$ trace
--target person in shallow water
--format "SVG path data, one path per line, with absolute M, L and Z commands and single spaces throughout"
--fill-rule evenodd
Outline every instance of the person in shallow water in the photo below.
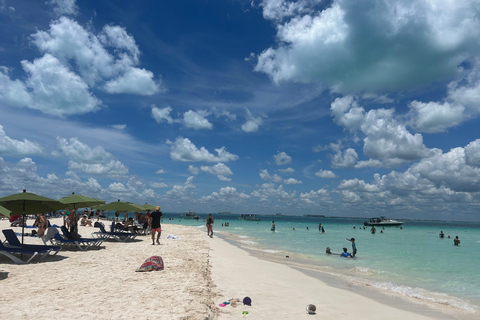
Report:
M 339 255 L 342 257 L 349 258 L 354 258 L 351 254 L 347 252 L 347 248 L 343 248 L 343 252 Z
M 460 241 L 457 235 L 454 240 L 454 245 L 457 246 L 460 244 Z

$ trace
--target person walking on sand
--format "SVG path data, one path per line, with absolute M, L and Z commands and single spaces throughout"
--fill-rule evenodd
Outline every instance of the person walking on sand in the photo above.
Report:
M 275 232 L 275 223 L 273 220 L 272 223 L 271 231 Z
M 357 252 L 355 241 L 355 239 L 353 238 L 350 239 L 346 238 L 346 240 L 351 242 L 352 244 L 352 254 L 354 258 Z
M 457 246 L 460 244 L 460 241 L 457 235 L 454 240 L 452 241 L 454 241 L 454 245 Z
M 152 245 L 155 245 L 155 235 L 157 232 L 157 236 L 156 243 L 160 245 L 160 241 L 159 241 L 161 234 L 161 220 L 163 217 L 163 215 L 161 211 L 159 206 L 157 206 L 155 211 L 150 215 L 149 222 L 148 222 L 151 229 Z
M 207 236 L 208 234 L 211 238 L 213 235 L 213 228 L 214 220 L 211 214 L 210 213 L 206 220 L 207 232 Z

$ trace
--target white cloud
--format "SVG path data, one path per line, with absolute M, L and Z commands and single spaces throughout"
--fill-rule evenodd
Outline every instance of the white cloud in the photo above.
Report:
M 204 172 L 215 175 L 221 175 L 225 176 L 229 175 L 233 175 L 233 173 L 230 168 L 223 163 L 217 163 L 216 165 L 212 166 L 201 166 L 200 169 Z
M 290 167 L 289 168 L 283 169 L 278 169 L 278 171 L 286 173 L 294 173 L 295 171 L 296 170 Z
M 317 176 L 321 178 L 327 179 L 332 178 L 337 178 L 338 176 L 336 174 L 329 170 L 324 170 L 322 169 L 315 173 L 315 176 Z
M 225 146 L 219 149 L 215 149 L 217 156 L 210 153 L 206 148 L 202 147 L 199 149 L 187 138 L 177 137 L 176 142 L 167 141 L 167 144 L 171 144 L 171 148 L 170 155 L 172 160 L 177 161 L 194 161 L 217 162 L 226 162 L 238 160 L 238 156 L 227 152 Z
M 165 183 L 153 182 L 151 184 L 150 182 L 150 187 L 155 188 L 165 188 L 168 186 Z
M 480 139 L 478 139 L 474 141 L 469 143 L 465 148 L 465 160 L 466 164 L 473 167 L 480 168 Z
M 259 130 L 259 128 L 263 123 L 262 117 L 254 117 L 251 112 L 247 109 L 246 110 L 247 114 L 246 118 L 247 120 L 241 127 L 243 131 L 248 133 L 253 132 L 255 132 Z
M 213 125 L 205 118 L 210 115 L 210 113 L 206 111 L 200 111 L 202 110 L 196 111 L 190 110 L 186 112 L 185 112 L 183 118 L 184 116 L 184 123 L 186 127 L 196 129 L 196 130 L 201 129 L 212 129 Z
M 68 66 L 78 72 L 84 81 L 91 86 L 98 84 L 110 93 L 124 93 L 146 95 L 151 95 L 165 90 L 161 81 L 155 81 L 151 71 L 136 67 L 139 61 L 139 50 L 133 37 L 127 33 L 126 29 L 118 26 L 107 25 L 97 36 L 84 28 L 75 21 L 63 16 L 51 23 L 49 31 L 39 31 L 31 35 L 31 40 L 40 50 L 57 58 L 64 67 Z
M 126 124 L 119 124 L 115 125 L 112 125 L 113 128 L 119 130 L 124 130 L 128 127 L 127 126 Z
M 303 182 L 299 180 L 292 178 L 287 179 L 283 180 L 284 183 L 288 185 L 293 184 L 302 184 Z
M 428 0 L 376 2 L 335 0 L 322 11 L 318 11 L 319 5 L 318 1 L 308 1 L 292 2 L 271 0 L 262 2 L 265 18 L 274 20 L 277 24 L 277 47 L 271 47 L 265 50 L 259 55 L 255 70 L 266 73 L 276 82 L 285 81 L 322 82 L 339 90 L 353 90 L 374 92 L 414 88 L 455 75 L 459 64 L 477 55 L 479 47 L 478 39 L 480 30 L 479 10 L 476 2 L 466 0 L 433 2 Z M 293 17 L 284 23 L 283 17 Z
M 54 13 L 58 16 L 67 15 L 77 15 L 78 13 L 79 8 L 75 5 L 76 0 L 48 0 L 50 1 L 46 1 L 46 4 L 52 5 Z
M 283 181 L 282 177 L 277 174 L 274 174 L 273 176 L 269 174 L 267 169 L 263 169 L 265 170 L 261 170 L 259 174 L 262 180 L 271 181 L 278 183 L 282 182 Z
M 130 94 L 143 95 L 149 96 L 155 94 L 159 92 L 165 92 L 165 89 L 163 87 L 153 80 L 154 76 L 152 72 L 145 69 L 130 67 L 132 68 L 127 69 L 124 74 L 119 77 L 106 82 L 104 87 L 106 92 L 113 94 L 118 93 Z
M 72 159 L 69 163 L 69 169 L 73 171 L 82 172 L 89 174 L 116 177 L 124 176 L 128 174 L 128 168 L 118 160 L 114 159 L 113 155 L 107 152 L 100 146 L 92 148 L 81 142 L 76 138 L 72 138 L 69 140 L 57 136 L 57 146 L 60 151 L 68 157 Z
M 163 169 L 160 169 L 154 173 L 158 174 L 164 174 L 167 172 Z
M 160 122 L 165 121 L 170 124 L 174 122 L 174 121 L 170 115 L 170 114 L 173 109 L 169 106 L 161 109 L 157 107 L 154 105 L 152 105 L 152 115 L 156 121 L 158 123 L 162 123 Z
M 274 156 L 274 160 L 276 165 L 284 165 L 292 162 L 292 158 L 289 156 L 284 152 L 279 152 L 275 155 Z
M 7 156 L 22 156 L 39 154 L 43 154 L 43 148 L 38 144 L 25 139 L 21 141 L 8 137 L 5 132 L 2 125 L 0 125 L 0 154 Z
M 395 117 L 393 109 L 373 109 L 367 112 L 363 108 L 358 105 L 353 96 L 348 96 L 335 99 L 331 106 L 331 111 L 335 122 L 351 132 L 354 136 L 354 140 L 358 139 L 357 135 L 361 133 L 365 136 L 363 139 L 363 151 L 366 156 L 381 161 L 384 166 L 391 166 L 398 165 L 407 161 L 412 161 L 427 157 L 431 155 L 430 150 L 426 148 L 423 142 L 423 136 L 420 134 L 412 134 L 408 131 L 403 123 Z M 332 159 L 336 167 L 353 167 L 356 160 L 358 160 L 358 156 L 354 150 L 342 154 L 339 149 Z M 358 166 L 378 166 L 378 162 L 364 162 Z
M 409 115 L 414 120 L 413 126 L 417 131 L 433 133 L 436 132 L 442 132 L 449 128 L 457 125 L 464 120 L 464 107 L 460 105 L 453 105 L 447 102 L 440 104 L 442 103 L 431 102 L 425 103 L 417 101 L 412 101 L 409 105 L 411 111 Z
M 188 170 L 191 173 L 195 175 L 198 175 L 200 172 L 200 168 L 196 167 L 192 165 L 189 165 Z
M 358 155 L 354 149 L 350 148 L 347 149 L 343 151 L 344 152 L 339 151 L 332 156 L 332 167 L 337 168 L 349 168 L 353 167 L 355 163 L 358 159 Z
M 19 107 L 26 107 L 39 110 L 47 114 L 59 116 L 91 112 L 99 109 L 101 102 L 90 93 L 88 85 L 77 75 L 61 64 L 59 60 L 51 55 L 47 54 L 31 63 L 25 60 L 21 62 L 24 70 L 28 76 L 24 84 L 18 80 L 12 81 L 9 77 L 6 68 L 0 68 L 0 86 L 2 89 L 0 95 L 0 100 L 12 106 Z

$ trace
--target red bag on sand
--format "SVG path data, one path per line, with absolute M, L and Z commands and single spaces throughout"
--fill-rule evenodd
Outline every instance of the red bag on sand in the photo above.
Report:
M 155 271 L 164 269 L 164 265 L 163 260 L 160 256 L 151 256 L 150 258 L 146 259 L 144 263 L 135 271 L 138 272 L 146 272 L 155 270 Z

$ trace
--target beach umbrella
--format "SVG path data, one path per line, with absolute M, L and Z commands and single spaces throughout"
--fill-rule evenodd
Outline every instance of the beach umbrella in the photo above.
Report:
M 140 206 L 130 202 L 122 202 L 119 200 L 117 201 L 101 205 L 95 206 L 94 209 L 109 211 L 128 212 L 140 212 L 144 210 L 144 208 Z
M 0 199 L 0 206 L 2 206 L 13 213 L 22 215 L 24 222 L 22 228 L 22 244 L 23 246 L 24 235 L 25 215 L 44 213 L 60 210 L 64 208 L 64 204 L 56 200 L 41 196 L 32 193 L 28 193 L 24 188 L 23 192 L 7 196 Z
M 0 215 L 7 216 L 5 217 L 10 217 L 10 215 L 11 211 L 7 209 L 2 206 L 0 206 Z
M 146 203 L 140 207 L 144 208 L 144 210 L 152 210 L 150 211 L 156 210 L 156 206 L 155 205 L 151 205 L 151 204 Z
M 72 194 L 61 199 L 58 201 L 66 205 L 65 207 L 69 209 L 74 209 L 86 207 L 90 207 L 102 204 L 105 204 L 105 201 L 81 195 L 76 195 L 73 191 Z

